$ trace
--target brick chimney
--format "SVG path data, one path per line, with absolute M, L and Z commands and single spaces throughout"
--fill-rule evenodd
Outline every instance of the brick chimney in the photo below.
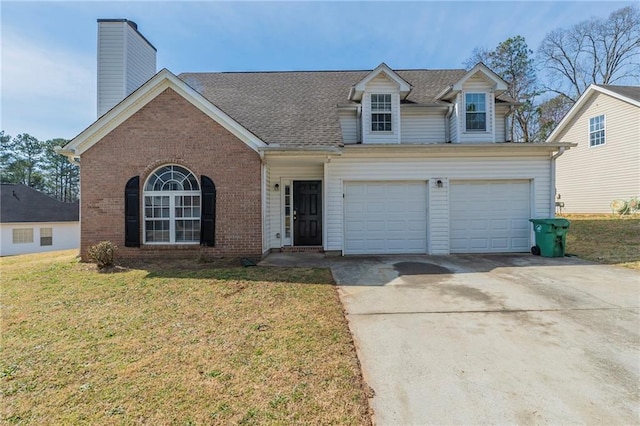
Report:
M 101 116 L 138 88 L 156 73 L 156 48 L 138 31 L 136 23 L 125 19 L 98 19 L 97 87 L 97 117 Z

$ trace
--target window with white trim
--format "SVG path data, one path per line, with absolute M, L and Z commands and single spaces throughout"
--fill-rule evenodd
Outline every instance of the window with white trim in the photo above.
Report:
M 174 165 L 167 165 L 157 169 L 148 179 L 143 190 L 144 202 L 144 237 L 145 243 L 162 243 L 167 244 L 200 243 L 200 237 L 201 195 L 199 183 L 194 174 L 182 166 Z
M 52 246 L 52 242 L 53 235 L 52 228 L 40 228 L 40 246 Z
M 598 115 L 600 116 L 593 117 L 589 119 L 589 139 L 591 147 L 603 145 L 605 144 L 605 115 Z
M 486 93 L 465 93 L 465 100 L 466 122 L 466 131 L 487 131 L 486 116 Z
M 12 231 L 12 243 L 15 244 L 33 243 L 33 228 L 14 228 Z
M 382 131 L 388 132 L 392 131 L 392 119 L 391 94 L 371 94 L 371 131 L 375 132 Z

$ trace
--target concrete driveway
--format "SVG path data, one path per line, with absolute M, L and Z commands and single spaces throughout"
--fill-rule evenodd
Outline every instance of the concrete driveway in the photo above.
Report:
M 332 267 L 355 340 L 365 379 L 375 393 L 371 403 L 377 425 L 441 424 L 640 424 L 640 272 L 622 268 L 592 264 L 572 258 L 549 259 L 527 255 L 411 256 L 324 258 L 320 255 L 277 255 L 267 257 L 267 264 L 285 264 L 288 260 Z

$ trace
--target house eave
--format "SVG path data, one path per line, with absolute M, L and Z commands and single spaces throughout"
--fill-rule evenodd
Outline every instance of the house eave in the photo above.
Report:
M 515 155 L 519 155 L 525 153 L 542 153 L 540 152 L 552 153 L 564 149 L 569 149 L 578 145 L 577 144 L 561 142 L 555 143 L 517 143 L 507 142 L 505 143 L 443 143 L 421 144 L 367 144 L 345 145 L 343 149 L 343 155 L 354 154 L 370 154 L 391 155 L 430 154 L 435 153 L 457 155 L 471 154 L 498 155 L 502 154 Z

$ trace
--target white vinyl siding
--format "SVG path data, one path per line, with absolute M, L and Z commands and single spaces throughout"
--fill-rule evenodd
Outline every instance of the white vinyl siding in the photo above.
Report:
M 495 142 L 505 142 L 509 136 L 508 137 L 508 132 L 506 128 L 506 115 L 508 111 L 508 108 L 502 107 L 495 107 Z
M 344 144 L 354 144 L 358 142 L 357 115 L 356 110 L 345 110 L 339 112 L 339 116 L 341 131 L 342 131 L 343 141 Z
M 402 143 L 445 143 L 445 110 L 430 110 L 426 108 L 407 107 L 401 109 L 401 125 Z
M 556 160 L 556 188 L 564 207 L 563 211 L 569 213 L 611 213 L 610 203 L 617 198 L 625 200 L 640 196 L 640 137 L 640 108 L 603 93 L 595 92 L 584 104 L 561 133 L 556 136 L 555 141 L 578 143 L 577 147 L 572 148 Z M 606 118 L 606 144 L 596 147 L 590 147 L 589 138 L 589 118 L 604 114 Z
M 117 22 L 98 22 L 97 100 L 97 116 L 101 116 L 121 101 L 154 75 L 156 70 L 156 51 L 132 28 L 128 22 L 119 21 Z
M 407 253 L 422 254 L 426 253 L 427 235 L 426 225 L 427 221 L 427 182 L 346 182 L 345 187 L 345 241 L 344 250 L 345 254 L 396 254 Z
M 156 52 L 130 25 L 126 25 L 127 38 L 126 53 L 126 89 L 125 96 L 127 96 L 137 89 L 155 74 L 156 70 Z
M 97 73 L 98 86 L 97 101 L 97 114 L 99 118 L 111 108 L 122 100 L 125 96 L 124 66 L 125 62 L 124 51 L 125 41 L 124 26 L 127 23 L 117 22 L 100 22 L 98 25 L 98 50 Z
M 269 164 L 263 163 L 263 208 L 262 212 L 263 218 L 262 217 L 263 229 L 263 253 L 269 250 L 270 246 L 271 230 L 271 222 L 269 219 L 269 214 L 271 210 L 272 192 L 276 192 L 271 181 L 271 169 Z
M 357 159 L 346 155 L 342 158 L 334 158 L 327 166 L 327 178 L 325 183 L 326 197 L 325 211 L 326 237 L 325 250 L 343 250 L 344 183 L 351 181 L 429 181 L 428 202 L 429 209 L 427 226 L 429 237 L 429 254 L 448 254 L 449 250 L 448 216 L 450 212 L 449 199 L 449 180 L 485 180 L 490 179 L 531 181 L 535 196 L 531 200 L 532 206 L 531 217 L 548 217 L 550 198 L 550 163 L 548 155 L 539 155 L 512 157 L 469 157 L 453 158 L 444 156 L 440 157 L 414 158 L 385 158 Z M 436 188 L 438 178 L 443 182 L 443 188 Z
M 450 181 L 450 253 L 524 252 L 528 252 L 531 246 L 530 242 L 531 226 L 529 220 L 531 216 L 530 205 L 530 181 L 515 180 L 513 181 Z

